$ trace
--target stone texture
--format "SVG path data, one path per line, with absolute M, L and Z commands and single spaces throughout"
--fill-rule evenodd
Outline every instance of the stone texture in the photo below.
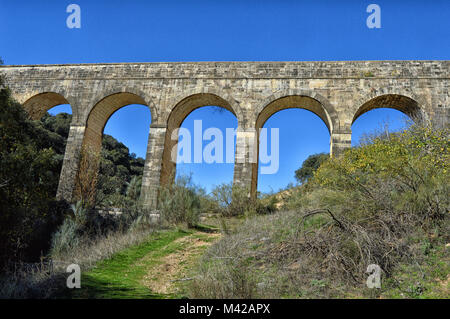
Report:
M 170 151 L 176 145 L 170 138 L 172 133 L 193 109 L 206 105 L 217 105 L 227 109 L 237 116 L 238 124 L 238 146 L 248 151 L 236 155 L 234 183 L 250 187 L 255 195 L 257 183 L 257 164 L 251 163 L 248 144 L 249 139 L 258 137 L 256 132 L 272 114 L 282 109 L 295 107 L 307 109 L 315 113 L 324 121 L 330 132 L 330 150 L 334 156 L 351 146 L 351 125 L 362 114 L 374 108 L 383 107 L 395 108 L 410 116 L 425 118 L 441 125 L 448 125 L 450 113 L 449 75 L 450 61 L 343 61 L 339 62 L 206 62 L 45 65 L 1 66 L 0 73 L 4 75 L 14 97 L 25 106 L 32 118 L 37 119 L 53 106 L 66 103 L 72 106 L 73 117 L 58 192 L 58 198 L 71 199 L 81 150 L 86 144 L 99 152 L 104 125 L 111 115 L 121 107 L 133 103 L 147 105 L 151 111 L 152 121 L 142 187 L 142 197 L 147 206 L 155 207 L 159 185 L 170 182 L 175 166 L 170 160 Z

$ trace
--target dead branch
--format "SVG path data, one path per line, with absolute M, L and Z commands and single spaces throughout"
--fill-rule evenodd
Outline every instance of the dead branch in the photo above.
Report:
M 332 218 L 338 225 L 341 229 L 345 230 L 346 229 L 342 223 L 335 217 L 329 209 L 317 209 L 308 212 L 302 216 L 302 221 L 308 217 L 309 217 L 313 215 L 324 213 L 328 213 Z
M 0 188 L 5 187 L 9 182 L 9 180 L 5 180 L 5 181 L 0 182 Z

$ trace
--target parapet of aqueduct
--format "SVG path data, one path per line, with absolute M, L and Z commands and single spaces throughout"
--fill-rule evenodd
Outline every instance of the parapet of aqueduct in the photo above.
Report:
M 1 66 L 0 71 L 15 98 L 22 103 L 33 119 L 39 119 L 52 107 L 61 104 L 70 104 L 73 115 L 57 194 L 59 198 L 72 200 L 81 151 L 85 145 L 100 152 L 103 129 L 110 116 L 119 109 L 130 104 L 142 104 L 149 107 L 151 114 L 151 121 L 141 195 L 146 206 L 155 208 L 159 186 L 169 182 L 175 165 L 170 159 L 170 151 L 176 141 L 171 141 L 171 132 L 179 127 L 188 114 L 197 108 L 209 105 L 220 106 L 230 111 L 236 116 L 238 123 L 237 144 L 241 137 L 253 137 L 273 113 L 286 108 L 302 108 L 313 112 L 323 120 L 330 132 L 330 153 L 337 154 L 351 145 L 351 125 L 362 114 L 372 109 L 385 107 L 397 109 L 410 116 L 417 116 L 445 126 L 449 124 L 450 96 L 449 89 L 450 61 L 356 61 L 352 62 L 203 62 L 181 63 L 135 63 Z M 247 155 L 236 152 L 234 172 L 234 183 L 249 187 L 255 195 L 257 182 L 257 164 L 251 163 Z

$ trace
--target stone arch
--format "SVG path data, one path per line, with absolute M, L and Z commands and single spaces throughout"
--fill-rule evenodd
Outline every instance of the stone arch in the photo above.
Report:
M 95 103 L 93 107 L 91 108 L 86 121 L 86 130 L 83 144 L 91 146 L 96 150 L 100 150 L 104 127 L 111 116 L 118 110 L 130 104 L 140 104 L 148 106 L 146 101 L 140 96 L 133 93 L 125 92 L 116 92 L 105 96 Z M 151 113 L 151 108 L 149 106 L 150 111 Z
M 265 122 L 270 116 L 283 109 L 292 108 L 300 108 L 308 110 L 319 116 L 324 122 L 330 133 L 339 128 L 339 119 L 335 107 L 324 97 L 320 94 L 311 90 L 299 89 L 301 90 L 292 90 L 278 91 L 266 98 L 264 100 L 255 110 L 253 115 L 255 124 L 255 128 L 259 128 L 263 126 Z
M 55 106 L 63 104 L 67 104 L 71 105 L 73 116 L 75 119 L 77 110 L 72 105 L 66 97 L 61 94 L 54 92 L 43 92 L 35 95 L 27 99 L 23 104 L 24 109 L 26 110 L 32 120 L 39 120 L 44 116 L 46 112 Z
M 180 107 L 180 103 L 191 104 L 193 108 L 188 112 L 186 116 L 197 108 L 211 105 L 223 107 L 233 113 L 238 120 L 238 126 L 243 125 L 245 118 L 244 113 L 238 101 L 233 98 L 229 93 L 223 90 L 219 89 L 206 87 L 201 89 L 202 90 L 194 89 L 184 90 L 183 93 L 176 95 L 168 101 L 168 105 L 167 112 L 161 116 L 161 123 L 167 123 L 175 109 Z
M 105 96 L 96 102 L 90 111 L 87 117 L 83 140 L 81 147 L 81 161 L 78 168 L 75 187 L 75 192 L 80 184 L 79 180 L 94 177 L 94 173 L 98 172 L 99 166 L 99 155 L 101 150 L 102 144 L 103 131 L 106 124 L 110 117 L 118 110 L 130 104 L 140 104 L 148 106 L 145 100 L 140 96 L 133 93 L 125 92 L 116 92 Z M 84 187 L 88 187 L 92 193 L 95 193 L 95 183 Z M 87 160 L 82 160 L 84 155 Z
M 392 93 L 382 92 L 379 94 L 372 92 L 369 96 L 359 99 L 356 104 L 357 108 L 353 116 L 351 123 L 352 124 L 363 114 L 377 108 L 388 108 L 395 109 L 402 112 L 413 120 L 419 120 L 426 119 L 427 117 L 424 107 L 426 104 L 425 100 L 419 96 L 413 94 L 408 96 L 403 93 Z
M 176 147 L 178 141 L 171 139 L 173 131 L 179 128 L 187 116 L 194 110 L 204 106 L 216 106 L 224 108 L 234 114 L 238 120 L 238 126 L 243 120 L 243 116 L 237 103 L 237 102 L 228 95 L 224 97 L 217 94 L 218 92 L 214 90 L 204 90 L 204 91 L 193 93 L 195 91 L 186 92 L 182 95 L 177 96 L 178 100 L 172 99 L 173 105 L 170 109 L 170 113 L 165 116 L 166 133 L 164 140 L 164 147 L 162 157 L 160 181 L 160 185 L 166 185 L 172 182 L 175 173 L 176 165 L 171 159 L 171 153 Z
M 157 120 L 159 113 L 157 108 L 147 96 L 145 92 L 137 88 L 127 88 L 122 90 L 113 89 L 99 92 L 92 99 L 93 103 L 91 105 L 87 110 L 87 117 L 89 117 L 91 113 L 98 104 L 107 98 L 111 99 L 114 97 L 120 97 L 120 94 L 124 93 L 130 95 L 129 101 L 132 103 L 125 104 L 121 107 L 131 104 L 139 104 L 146 105 L 150 110 L 152 122 Z M 130 98 L 133 94 L 136 98 Z M 134 101 L 140 101 L 138 102 L 132 102 Z M 120 108 L 119 107 L 116 111 Z M 114 111 L 111 115 L 115 112 Z
M 266 98 L 263 104 L 259 105 L 254 115 L 255 119 L 256 145 L 256 161 L 252 165 L 250 193 L 254 199 L 257 193 L 259 155 L 259 131 L 270 117 L 274 114 L 282 110 L 292 108 L 299 108 L 308 110 L 319 116 L 327 127 L 330 134 L 330 144 L 333 131 L 339 129 L 339 121 L 337 113 L 333 105 L 325 98 L 316 92 L 309 90 L 288 90 L 290 91 L 278 92 Z

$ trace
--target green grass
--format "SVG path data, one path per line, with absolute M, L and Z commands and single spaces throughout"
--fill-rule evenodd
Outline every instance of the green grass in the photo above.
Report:
M 388 279 L 385 284 L 382 296 L 386 298 L 403 298 L 426 299 L 450 299 L 449 290 L 450 290 L 449 283 L 447 279 L 450 273 L 449 252 L 445 247 L 440 246 L 435 248 L 430 248 L 426 254 L 426 258 L 420 263 L 405 265 L 401 265 L 395 275 L 398 279 L 395 281 Z
M 156 294 L 143 286 L 140 282 L 147 273 L 149 268 L 153 267 L 157 263 L 160 258 L 170 254 L 183 247 L 181 244 L 174 242 L 179 238 L 192 234 L 192 231 L 178 230 L 172 230 L 149 235 L 149 240 L 141 244 L 127 249 L 121 252 L 116 254 L 110 259 L 98 263 L 96 267 L 82 274 L 81 281 L 81 289 L 76 290 L 72 297 L 77 298 L 131 298 L 135 299 L 146 298 L 172 298 L 178 296 Z M 143 258 L 150 254 L 149 258 Z
M 145 286 L 142 281 L 146 275 L 151 274 L 152 269 L 162 264 L 165 257 L 178 251 L 190 249 L 192 259 L 182 261 L 179 265 L 180 272 L 186 277 L 192 275 L 192 260 L 203 253 L 203 249 L 198 247 L 194 248 L 189 247 L 189 242 L 176 240 L 190 235 L 192 240 L 200 240 L 204 242 L 210 242 L 215 239 L 208 233 L 218 232 L 216 227 L 208 225 L 200 224 L 196 228 L 188 230 L 176 229 L 152 233 L 144 243 L 131 247 L 115 254 L 112 258 L 100 262 L 93 268 L 81 274 L 81 288 L 73 291 L 69 298 L 98 299 L 140 299 L 181 298 L 185 296 L 184 292 L 187 283 L 183 281 L 173 283 L 176 293 L 164 294 L 154 292 Z

